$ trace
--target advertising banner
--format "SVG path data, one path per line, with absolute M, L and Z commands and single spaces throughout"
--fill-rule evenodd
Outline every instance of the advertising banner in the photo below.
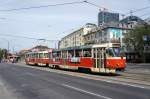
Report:
M 113 42 L 121 42 L 122 32 L 122 30 L 120 29 L 114 28 L 110 28 L 108 31 L 110 35 L 110 41 Z

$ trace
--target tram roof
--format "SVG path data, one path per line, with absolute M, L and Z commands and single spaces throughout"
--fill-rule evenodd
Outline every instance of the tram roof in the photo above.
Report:
M 92 48 L 92 45 L 89 45 L 85 46 L 80 46 L 72 47 L 64 48 L 60 49 L 60 51 L 64 50 L 68 50 L 81 49 L 87 49 Z
M 48 53 L 50 51 L 36 51 L 34 52 L 29 52 L 26 54 L 31 54 L 42 53 Z
M 102 47 L 100 48 L 105 47 L 103 48 L 108 47 L 116 47 L 120 46 L 120 43 L 106 43 L 102 44 L 97 44 L 91 45 L 79 46 L 73 47 L 63 48 L 57 51 L 68 50 L 73 50 L 76 49 L 74 50 L 79 49 L 85 49 L 94 48 L 98 48 Z

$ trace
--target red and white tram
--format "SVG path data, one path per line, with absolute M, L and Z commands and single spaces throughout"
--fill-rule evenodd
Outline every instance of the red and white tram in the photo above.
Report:
M 55 67 L 69 69 L 87 69 L 93 72 L 108 73 L 115 73 L 117 69 L 118 70 L 124 70 L 126 66 L 126 58 L 121 56 L 120 53 L 120 44 L 116 43 L 107 43 L 105 44 L 101 44 L 84 46 L 67 48 L 58 50 L 52 49 L 54 50 L 48 51 L 38 52 L 34 53 L 34 52 L 26 54 L 26 62 L 27 64 L 47 65 L 51 67 Z
M 50 55 L 48 51 L 40 51 L 38 52 L 30 52 L 26 54 L 25 59 L 26 64 L 33 65 L 46 66 L 48 66 L 50 62 L 49 56 L 50 58 L 49 54 Z

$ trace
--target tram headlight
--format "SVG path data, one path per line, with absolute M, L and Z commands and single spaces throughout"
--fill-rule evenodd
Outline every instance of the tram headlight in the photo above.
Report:
M 117 67 L 119 67 L 123 65 L 122 63 L 117 63 Z
M 118 68 L 120 65 L 118 62 L 117 64 Z
M 110 64 L 107 60 L 107 66 L 110 66 Z

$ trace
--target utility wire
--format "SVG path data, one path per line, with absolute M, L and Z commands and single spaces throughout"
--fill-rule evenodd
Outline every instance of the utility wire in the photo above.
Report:
M 94 3 L 90 2 L 86 0 L 84 1 L 74 2 L 64 3 L 49 5 L 45 5 L 37 6 L 33 6 L 21 8 L 10 9 L 4 10 L 0 10 L 0 12 L 9 12 L 14 11 L 27 10 L 34 9 L 43 8 L 55 6 L 61 6 L 68 5 L 79 4 L 86 3 L 90 5 L 94 6 L 100 9 L 107 10 L 109 10 L 113 12 L 117 12 L 118 11 L 114 11 L 106 8 L 98 5 Z M 131 14 L 142 11 L 146 9 L 150 8 L 150 6 L 146 6 L 148 7 L 144 7 L 139 9 L 134 10 L 131 12 L 130 12 L 123 14 L 121 12 L 121 15 L 128 16 L 126 15 L 133 13 Z
M 109 10 L 109 11 L 118 13 L 118 12 L 104 7 L 98 5 L 94 3 L 87 1 L 83 1 L 86 3 L 96 7 L 100 9 L 98 10 Z M 125 15 L 121 13 L 120 13 L 118 14 Z
M 112 10 L 98 5 L 94 3 L 87 1 L 83 1 L 88 4 L 96 7 L 100 9 L 98 10 L 108 10 L 114 12 L 118 13 L 117 12 L 117 11 Z
M 81 2 L 77 2 L 63 3 L 51 5 L 47 5 L 35 6 L 28 7 L 20 8 L 11 9 L 5 10 L 0 10 L 0 12 L 5 12 L 16 11 L 25 10 L 34 9 L 43 8 L 55 6 L 60 6 L 67 5 L 78 4 L 86 2 L 84 1 L 79 1 Z
M 40 38 L 35 38 L 23 36 L 14 35 L 6 34 L 0 34 L 0 36 L 3 36 L 16 38 L 21 38 L 28 39 L 37 40 L 50 41 L 54 42 L 55 41 L 59 41 L 57 40 L 51 40 Z
M 83 1 L 86 3 L 94 6 L 98 8 L 101 8 L 105 10 L 109 10 L 106 8 L 93 3 L 88 1 Z
M 133 10 L 134 11 L 130 12 L 124 14 L 120 13 L 121 15 L 128 16 L 126 15 L 133 13 L 131 14 L 145 10 L 150 8 L 150 6 L 146 6 L 148 7 L 145 7 Z M 87 1 L 83 1 L 88 4 L 89 4 L 98 8 L 102 8 L 104 10 L 109 10 L 113 12 L 118 12 L 116 11 L 115 11 L 108 9 L 104 7 L 102 7 L 98 5 L 97 5 L 94 3 Z
M 150 11 L 149 13 L 145 13 L 145 14 L 138 16 L 140 17 L 144 17 L 145 16 L 150 15 Z
M 150 6 L 146 6 L 148 7 L 138 8 L 140 9 L 133 10 L 130 12 L 126 13 L 126 15 L 132 13 L 134 13 L 142 11 L 150 8 Z

